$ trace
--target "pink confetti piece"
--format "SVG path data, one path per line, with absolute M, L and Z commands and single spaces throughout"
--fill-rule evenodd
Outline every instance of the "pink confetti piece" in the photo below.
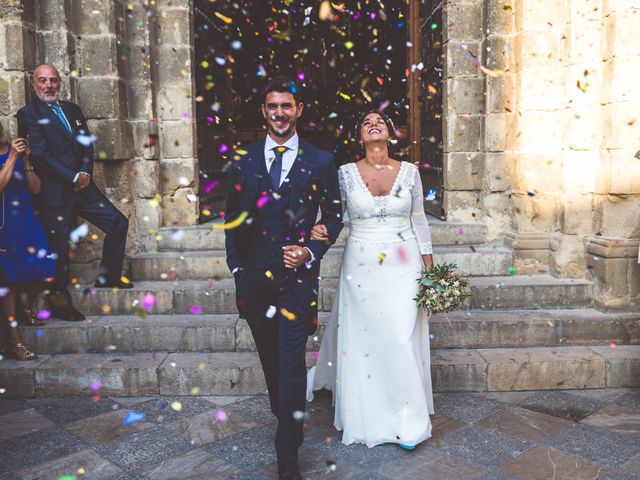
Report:
M 102 387 L 103 386 L 101 382 L 99 380 L 92 383 L 91 383 L 90 387 L 89 387 L 91 391 L 95 392 L 99 391 Z
M 150 310 L 154 307 L 155 303 L 155 297 L 152 293 L 148 292 L 150 293 L 146 293 L 143 299 L 142 305 L 145 310 Z
M 190 310 L 190 312 L 194 315 L 200 315 L 202 311 L 201 306 L 197 305 L 193 305 Z
M 269 200 L 269 196 L 268 195 L 264 195 L 257 200 L 256 204 L 258 208 L 260 208 L 264 207 Z
M 228 416 L 227 413 L 222 410 L 216 410 L 215 414 L 215 418 L 217 422 L 225 422 L 228 420 Z
M 229 150 L 228 146 L 225 144 L 221 144 L 218 150 L 221 154 L 227 153 Z
M 212 181 L 207 183 L 204 188 L 206 194 L 207 193 L 208 193 L 219 184 L 219 182 L 218 180 L 214 180 Z
M 399 248 L 398 246 L 397 253 L 398 257 L 401 263 L 406 263 L 408 259 L 407 256 L 405 249 L 401 246 Z
M 51 316 L 51 312 L 47 310 L 40 310 L 36 313 L 36 317 L 41 320 L 46 320 L 50 318 Z

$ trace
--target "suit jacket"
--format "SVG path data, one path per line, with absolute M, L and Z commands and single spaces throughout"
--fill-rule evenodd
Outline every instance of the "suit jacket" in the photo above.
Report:
M 291 243 L 308 247 L 313 253 L 317 263 L 336 240 L 343 226 L 341 198 L 336 167 L 332 155 L 300 139 L 298 155 L 287 177 L 291 190 L 290 197 L 289 220 Z M 259 180 L 265 160 L 264 153 L 265 139 L 248 146 L 239 160 L 234 160 L 228 171 L 228 180 L 226 202 L 225 223 L 230 224 L 246 211 L 251 219 L 257 210 L 256 202 L 259 194 Z M 250 222 L 244 221 L 238 227 L 225 229 L 226 239 L 227 264 L 231 270 L 243 266 L 247 255 L 247 249 L 255 232 Z M 326 225 L 329 233 L 329 239 L 324 241 L 309 240 L 311 228 L 316 223 L 318 208 L 321 212 L 320 223 Z
M 31 161 L 42 182 L 41 199 L 44 205 L 54 207 L 70 205 L 80 197 L 96 195 L 98 188 L 92 183 L 80 193 L 73 192 L 74 178 L 78 172 L 83 171 L 91 175 L 93 171 L 94 151 L 93 145 L 86 146 L 76 140 L 79 135 L 90 135 L 86 120 L 79 106 L 70 102 L 61 101 L 60 105 L 72 129 L 71 135 L 48 104 L 35 97 L 30 103 L 17 112 L 19 131 L 26 131 L 31 152 Z

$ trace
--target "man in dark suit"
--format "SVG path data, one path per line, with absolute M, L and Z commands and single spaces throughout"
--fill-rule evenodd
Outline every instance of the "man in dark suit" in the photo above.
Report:
M 317 324 L 318 277 L 321 259 L 342 229 L 342 212 L 337 172 L 332 155 L 300 139 L 296 132 L 296 122 L 303 110 L 296 85 L 289 80 L 281 77 L 272 80 L 265 89 L 265 99 L 261 109 L 269 130 L 266 139 L 248 146 L 239 160 L 233 160 L 228 172 L 229 180 L 225 221 L 227 263 L 234 276 L 236 285 L 236 301 L 241 317 L 246 318 L 252 332 L 266 379 L 272 410 L 279 420 L 275 442 L 280 479 L 299 479 L 298 450 L 303 440 L 303 417 L 305 408 L 306 380 L 305 348 L 308 335 L 314 332 Z M 308 239 L 320 208 L 321 222 L 327 226 L 329 241 L 318 241 Z
M 54 291 L 50 298 L 52 305 L 52 316 L 66 320 L 78 321 L 84 319 L 84 315 L 73 307 L 67 288 L 69 281 L 69 245 L 73 219 L 77 215 L 87 220 L 105 232 L 102 258 L 96 287 L 121 288 L 132 288 L 132 284 L 121 279 L 128 225 L 128 221 L 97 188 L 92 179 L 94 155 L 93 140 L 86 123 L 86 119 L 78 105 L 59 100 L 61 81 L 58 71 L 52 65 L 44 64 L 34 69 L 32 86 L 36 95 L 29 104 L 17 112 L 19 128 L 27 133 L 31 154 L 31 161 L 42 181 L 41 202 L 41 218 L 47 232 L 52 249 L 57 255 L 57 274 Z

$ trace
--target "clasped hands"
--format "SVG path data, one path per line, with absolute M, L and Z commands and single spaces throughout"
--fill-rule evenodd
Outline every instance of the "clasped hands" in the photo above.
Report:
M 15 155 L 24 156 L 28 156 L 30 152 L 30 148 L 29 147 L 26 139 L 22 138 L 14 138 L 11 143 L 11 150 L 17 154 Z
M 309 252 L 306 248 L 295 245 L 287 245 L 282 247 L 283 253 L 284 264 L 286 268 L 293 269 L 297 268 L 301 266 L 311 259 L 311 256 Z

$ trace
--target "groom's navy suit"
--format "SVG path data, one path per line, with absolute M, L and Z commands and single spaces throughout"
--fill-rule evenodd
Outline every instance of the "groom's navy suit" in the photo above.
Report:
M 20 130 L 26 131 L 31 152 L 30 156 L 34 167 L 41 179 L 42 187 L 40 196 L 41 206 L 41 219 L 47 232 L 51 246 L 57 255 L 56 289 L 65 294 L 69 279 L 69 236 L 75 214 L 85 218 L 106 233 L 104 241 L 100 272 L 109 280 L 119 280 L 123 264 L 128 224 L 127 218 L 117 210 L 91 180 L 89 186 L 78 192 L 74 191 L 74 181 L 78 172 L 93 173 L 94 151 L 86 121 L 79 106 L 69 102 L 59 102 L 71 130 L 66 127 L 48 104 L 35 97 L 30 103 L 19 110 L 17 114 Z
M 317 320 L 318 277 L 321 259 L 342 229 L 342 211 L 337 172 L 332 155 L 300 139 L 298 155 L 288 175 L 279 188 L 273 185 L 266 166 L 263 141 L 248 146 L 244 155 L 230 166 L 225 223 L 231 223 L 246 211 L 249 216 L 240 226 L 226 230 L 227 261 L 230 270 L 240 269 L 234 274 L 236 285 L 236 300 L 241 316 L 247 319 L 257 346 L 270 397 L 272 411 L 278 418 L 276 449 L 280 463 L 297 463 L 297 451 L 303 440 L 303 425 L 301 416 L 305 409 L 306 379 L 305 349 L 307 338 L 315 329 Z M 306 247 L 312 252 L 315 259 L 311 266 L 303 265 L 295 270 L 284 268 L 282 247 L 286 245 L 298 245 Z M 316 222 L 319 208 L 322 216 L 319 222 L 327 226 L 329 241 L 309 240 L 311 229 Z

